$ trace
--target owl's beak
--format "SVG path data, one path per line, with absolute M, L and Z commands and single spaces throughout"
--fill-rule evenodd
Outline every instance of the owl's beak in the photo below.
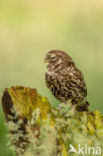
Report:
M 44 63 L 48 63 L 49 59 L 47 58 L 45 58 L 44 61 Z
M 46 57 L 44 60 L 44 64 L 45 62 L 47 69 L 49 66 L 49 58 Z

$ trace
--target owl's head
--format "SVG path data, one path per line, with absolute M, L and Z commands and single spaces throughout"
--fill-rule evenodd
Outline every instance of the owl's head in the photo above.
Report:
M 49 52 L 48 52 L 44 61 L 49 64 L 47 66 L 50 70 L 50 68 L 52 69 L 55 68 L 53 69 L 59 68 L 63 66 L 65 67 L 63 68 L 70 66 L 71 65 L 75 65 L 72 59 L 68 54 L 63 51 L 59 50 L 53 50 Z

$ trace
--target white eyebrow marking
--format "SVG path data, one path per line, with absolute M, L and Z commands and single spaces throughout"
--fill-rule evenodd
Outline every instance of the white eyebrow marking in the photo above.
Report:
M 51 58 L 57 56 L 55 54 L 51 54 Z

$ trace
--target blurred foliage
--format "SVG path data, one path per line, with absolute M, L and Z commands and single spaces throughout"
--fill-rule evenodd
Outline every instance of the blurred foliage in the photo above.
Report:
M 21 85 L 30 86 L 38 89 L 41 94 L 48 97 L 52 105 L 58 105 L 59 103 L 51 94 L 47 88 L 45 84 L 45 77 L 44 79 L 45 68 L 43 62 L 45 55 L 49 50 L 56 49 L 60 49 L 68 52 L 82 71 L 83 72 L 88 89 L 88 100 L 90 103 L 90 109 L 93 110 L 97 109 L 102 113 L 102 104 L 103 98 L 102 94 L 103 88 L 102 81 L 103 83 L 103 72 L 102 68 L 103 64 L 102 62 L 103 55 L 102 51 L 103 47 L 103 1 L 101 0 L 88 0 L 84 1 L 78 0 L 66 1 L 68 0 L 61 1 L 33 0 L 8 0 L 0 0 L 0 94 L 0 98 L 2 97 L 2 93 L 5 88 L 14 85 Z M 7 138 L 4 137 L 7 132 L 7 130 L 4 124 L 4 118 L 3 113 L 1 108 L 0 113 L 0 152 L 2 156 L 12 155 L 6 147 Z
M 4 112 L 7 120 L 7 126 L 10 132 L 9 139 L 9 145 L 16 154 L 18 156 L 55 156 L 79 156 L 79 154 L 73 153 L 69 153 L 70 145 L 74 146 L 78 152 L 78 145 L 84 146 L 84 143 L 88 148 L 90 147 L 99 148 L 103 149 L 103 117 L 100 112 L 96 111 L 90 112 L 77 112 L 76 110 L 72 111 L 70 102 L 66 105 L 62 104 L 57 108 L 52 108 L 49 103 L 47 99 L 38 94 L 36 90 L 24 87 L 13 87 L 5 90 L 2 101 L 3 107 Z M 95 155 L 91 151 L 90 156 Z M 100 153 L 102 151 L 102 150 L 98 152 Z M 81 154 L 81 156 L 83 155 L 85 154 Z

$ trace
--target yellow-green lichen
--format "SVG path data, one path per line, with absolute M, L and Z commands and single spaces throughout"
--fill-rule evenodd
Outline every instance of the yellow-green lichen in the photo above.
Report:
M 4 98 L 3 102 L 3 106 L 5 115 L 9 115 L 7 117 L 7 125 L 9 129 L 10 133 L 9 137 L 11 141 L 11 146 L 15 152 L 17 156 L 53 156 L 79 156 L 79 154 L 77 153 L 69 153 L 70 148 L 70 144 L 74 146 L 77 151 L 78 149 L 78 144 L 82 145 L 83 147 L 85 143 L 88 147 L 95 147 L 99 146 L 102 150 L 103 148 L 103 117 L 100 112 L 96 111 L 92 112 L 79 112 L 75 110 L 71 112 L 71 103 L 69 102 L 65 105 L 66 104 L 62 104 L 57 108 L 53 108 L 48 101 L 47 98 L 43 97 L 39 94 L 38 94 L 36 89 L 32 89 L 24 87 L 12 87 L 8 89 L 6 89 L 6 91 L 10 97 L 11 98 L 13 107 L 10 108 L 5 106 L 10 103 L 10 99 L 5 102 L 5 98 Z M 5 109 L 10 109 L 12 108 L 14 112 L 12 113 L 10 113 L 11 111 L 5 111 L 7 110 Z M 7 95 L 5 94 L 4 94 L 4 97 L 9 98 L 5 96 Z M 5 114 L 8 113 L 9 112 L 10 114 Z

